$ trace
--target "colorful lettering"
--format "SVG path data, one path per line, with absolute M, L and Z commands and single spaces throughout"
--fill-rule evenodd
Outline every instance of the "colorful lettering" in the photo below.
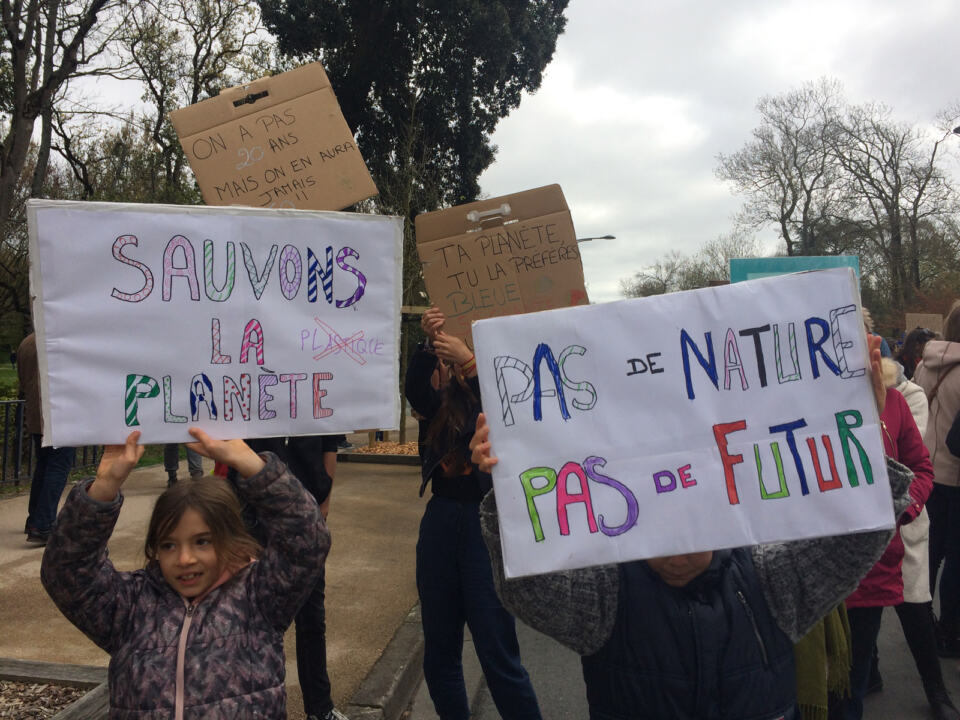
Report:
M 125 401 L 125 422 L 128 427 L 141 425 L 138 419 L 138 400 L 156 397 L 160 392 L 160 387 L 154 378 L 144 375 L 131 373 L 126 376 Z
M 571 419 L 566 405 L 560 371 L 557 363 L 549 346 L 541 342 L 536 349 L 533 361 L 534 394 L 534 421 L 542 421 L 541 397 L 546 396 L 551 397 L 557 395 L 561 414 L 564 420 Z M 554 382 L 555 392 L 551 390 L 541 390 L 540 362 L 545 360 Z
M 255 319 L 251 319 L 244 328 L 239 362 L 244 363 L 248 362 L 249 353 L 250 347 L 254 348 L 256 355 L 256 361 L 258 365 L 264 365 L 264 336 L 261 324 Z
M 603 514 L 598 515 L 597 520 L 600 530 L 605 536 L 616 536 L 622 534 L 632 528 L 636 523 L 639 516 L 639 506 L 635 496 L 626 486 L 614 479 L 598 472 L 597 468 L 603 468 L 607 462 L 603 457 L 591 456 L 584 459 L 583 468 L 588 478 L 601 484 L 613 488 L 623 496 L 627 506 L 626 518 L 620 526 L 606 526 Z
M 229 240 L 226 244 L 227 257 L 226 262 L 226 276 L 222 287 L 217 289 L 213 277 L 213 242 L 207 238 L 204 242 L 204 283 L 206 296 L 211 300 L 217 302 L 226 301 L 232 293 L 235 282 L 235 244 Z
M 268 420 L 276 417 L 276 412 L 268 407 L 268 403 L 275 398 L 267 389 L 267 388 L 278 384 L 277 376 L 273 374 L 262 374 L 258 376 L 259 392 L 259 411 L 258 415 L 260 420 Z
M 221 345 L 221 328 L 219 318 L 212 318 L 211 325 L 211 342 L 212 346 L 211 357 L 211 364 L 229 364 L 232 360 L 231 356 L 222 354 L 220 349 Z
M 252 397 L 251 384 L 251 374 L 241 373 L 239 386 L 230 376 L 223 376 L 224 408 L 223 416 L 225 421 L 232 421 L 234 417 L 234 401 L 238 402 L 241 415 L 244 421 L 249 421 L 251 417 L 251 401 Z
M 353 249 L 349 247 L 343 247 L 337 255 L 337 265 L 343 270 L 352 274 L 356 277 L 357 287 L 353 294 L 346 300 L 336 300 L 336 308 L 342 308 L 349 307 L 358 302 L 364 293 L 367 280 L 363 273 L 348 263 L 346 258 L 350 258 L 359 259 L 359 254 Z
M 192 378 L 190 386 L 190 401 L 191 415 L 193 422 L 199 421 L 199 408 L 202 403 L 207 408 L 208 416 L 211 420 L 216 420 L 218 415 L 214 396 L 212 383 L 205 373 L 199 373 Z
M 713 425 L 713 431 L 722 462 L 729 503 L 733 505 L 739 504 L 739 499 L 733 466 L 743 462 L 743 454 L 730 454 L 728 450 L 727 435 L 733 432 L 745 430 L 747 426 L 745 419 L 732 422 Z
M 288 244 L 281 250 L 280 262 L 278 266 L 278 270 L 282 294 L 287 300 L 292 300 L 298 293 L 302 277 L 302 259 L 299 250 L 295 247 Z M 293 272 L 292 278 L 290 275 L 290 267 L 292 266 Z
M 162 299 L 167 302 L 171 300 L 172 292 L 172 279 L 177 276 L 186 278 L 189 286 L 191 300 L 199 301 L 200 296 L 195 264 L 195 255 L 193 247 L 189 240 L 181 235 L 175 235 L 168 243 L 163 254 L 163 278 Z M 184 267 L 174 266 L 174 255 L 178 249 L 182 251 L 184 258 Z
M 281 383 L 289 383 L 290 418 L 294 420 L 297 416 L 297 391 L 296 386 L 297 382 L 301 381 L 307 378 L 307 373 L 294 373 L 290 374 L 282 374 L 278 377 Z
M 708 359 L 704 357 L 685 329 L 681 329 L 681 345 L 683 365 L 688 399 L 692 400 L 695 398 L 690 371 L 689 351 L 692 350 L 697 360 L 708 376 L 715 388 L 719 390 L 718 374 L 715 355 L 712 341 L 711 332 L 707 331 L 704 335 L 708 350 Z
M 140 302 L 150 295 L 154 286 L 154 278 L 152 272 L 148 266 L 124 255 L 121 249 L 130 243 L 135 247 L 139 246 L 137 236 L 129 235 L 124 235 L 117 238 L 113 245 L 112 254 L 115 259 L 140 271 L 144 277 L 144 283 L 140 290 L 133 293 L 126 293 L 113 288 L 111 292 L 111 297 L 128 302 Z
M 334 412 L 333 409 L 322 407 L 322 400 L 327 394 L 327 390 L 320 387 L 320 382 L 329 381 L 333 379 L 333 374 L 329 372 L 317 372 L 313 374 L 313 418 L 319 419 L 331 416 Z
M 822 347 L 830 335 L 829 327 L 826 321 L 816 316 L 806 319 L 805 324 L 809 356 L 814 380 L 819 378 L 820 372 L 816 356 L 819 354 L 824 363 L 830 371 L 837 375 L 841 374 L 840 369 L 833 360 Z M 820 336 L 817 340 L 813 338 L 813 327 L 820 329 Z
M 164 411 L 164 423 L 187 423 L 188 417 L 174 414 L 172 410 L 172 377 L 168 375 L 163 377 L 162 381 L 163 385 Z
M 835 414 L 843 454 L 847 471 L 848 481 L 851 487 L 857 487 L 859 483 L 850 448 L 851 443 L 856 447 L 867 484 L 873 484 L 872 469 L 867 454 L 858 439 L 853 434 L 852 430 L 862 426 L 863 422 L 861 412 L 854 410 L 846 410 Z
M 572 390 L 585 392 L 590 395 L 590 399 L 587 403 L 582 402 L 576 398 L 571 399 L 574 407 L 580 410 L 587 411 L 593 408 L 597 400 L 597 393 L 595 388 L 590 382 L 584 381 L 580 382 L 571 380 L 566 372 L 566 362 L 571 355 L 583 356 L 587 352 L 585 347 L 577 345 L 570 345 L 562 351 L 558 360 L 558 364 L 564 385 Z
M 594 515 L 587 479 L 584 471 L 578 463 L 572 462 L 567 462 L 558 473 L 557 482 L 557 514 L 561 536 L 570 534 L 567 509 L 569 505 L 583 503 L 585 508 L 590 533 L 597 533 L 598 529 Z M 567 480 L 572 475 L 576 476 L 580 485 L 580 491 L 576 493 L 568 493 Z
M 528 512 L 531 522 L 536 542 L 541 542 L 545 539 L 539 514 L 535 504 L 535 499 L 540 496 L 552 492 L 556 487 L 558 478 L 557 473 L 550 467 L 535 467 L 522 472 L 519 477 L 525 495 Z M 533 481 L 541 478 L 546 480 L 546 484 L 539 488 L 534 486 Z
M 832 446 L 831 440 L 829 436 L 824 433 L 821 437 L 827 455 L 831 477 L 830 481 L 825 481 L 822 474 L 820 461 L 816 446 L 815 438 L 807 438 L 807 443 L 812 459 L 819 488 L 821 492 L 842 488 L 842 483 L 837 472 Z
M 731 386 L 731 374 L 735 371 L 740 375 L 741 390 L 747 390 L 749 387 L 742 361 L 736 339 L 737 337 L 732 328 L 728 328 L 725 340 L 724 349 L 724 390 L 730 390 Z
M 278 245 L 272 245 L 267 259 L 264 265 L 263 271 L 258 273 L 251 249 L 247 244 L 241 242 L 241 248 L 247 273 L 256 299 L 259 300 L 262 295 L 268 282 L 271 270 L 276 260 L 278 252 Z
M 333 248 L 329 245 L 326 249 L 326 268 L 322 268 L 316 255 L 312 249 L 308 248 L 307 252 L 308 294 L 308 302 L 315 303 L 318 298 L 318 277 L 322 285 L 327 303 L 333 303 Z
M 787 443 L 794 461 L 800 481 L 802 495 L 809 494 L 805 473 L 796 442 L 794 431 L 807 425 L 806 421 L 802 418 L 795 421 L 774 426 L 769 427 L 769 433 L 785 432 Z

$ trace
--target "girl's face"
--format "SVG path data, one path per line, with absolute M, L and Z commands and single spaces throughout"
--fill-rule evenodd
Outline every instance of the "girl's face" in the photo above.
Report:
M 157 559 L 163 576 L 170 586 L 184 597 L 190 599 L 201 595 L 211 588 L 223 572 L 213 543 L 211 530 L 200 514 L 192 508 L 187 508 L 170 534 L 160 540 L 157 549 Z

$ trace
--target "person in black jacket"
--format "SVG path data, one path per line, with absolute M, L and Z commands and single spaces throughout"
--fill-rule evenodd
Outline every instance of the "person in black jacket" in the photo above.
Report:
M 440 720 L 468 720 L 470 713 L 462 670 L 463 630 L 465 622 L 469 626 L 480 663 L 493 699 L 501 716 L 507 720 L 541 718 L 536 696 L 520 658 L 514 620 L 497 599 L 489 557 L 480 530 L 479 503 L 491 486 L 490 474 L 480 472 L 470 461 L 469 444 L 480 408 L 480 397 L 474 356 L 464 341 L 443 332 L 445 317 L 438 308 L 430 308 L 420 322 L 429 340 L 411 358 L 405 380 L 405 396 L 421 420 L 422 495 L 428 483 L 433 489 L 421 523 L 417 549 L 416 575 L 424 636 L 424 676 Z

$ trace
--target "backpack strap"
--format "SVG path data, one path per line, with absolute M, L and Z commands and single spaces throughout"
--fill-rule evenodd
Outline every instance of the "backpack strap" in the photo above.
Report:
M 940 375 L 936 383 L 928 396 L 928 406 L 930 406 L 935 398 L 939 388 L 944 380 L 953 370 L 957 368 L 960 363 L 957 363 L 952 365 L 946 372 Z

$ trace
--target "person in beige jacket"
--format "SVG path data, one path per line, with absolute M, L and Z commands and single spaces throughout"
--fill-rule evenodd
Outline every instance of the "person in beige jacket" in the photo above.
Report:
M 960 300 L 953 304 L 944 326 L 944 340 L 930 340 L 924 348 L 923 358 L 914 375 L 914 381 L 924 389 L 929 403 L 929 418 L 924 440 L 934 466 L 934 489 L 927 503 L 930 520 L 930 589 L 936 587 L 937 574 L 943 562 L 939 588 L 940 600 L 939 650 L 942 657 L 960 657 L 960 532 L 960 458 L 951 454 L 946 445 L 946 436 L 960 409 L 960 332 Z

